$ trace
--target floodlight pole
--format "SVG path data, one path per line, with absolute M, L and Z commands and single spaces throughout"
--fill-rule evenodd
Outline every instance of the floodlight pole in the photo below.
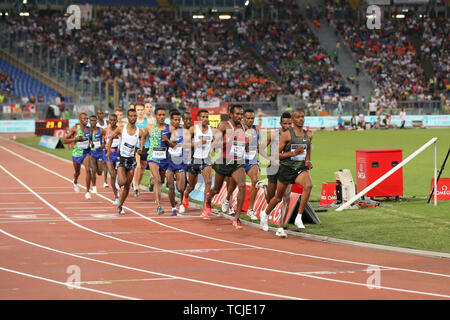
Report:
M 398 170 L 424 150 L 432 144 L 436 142 L 438 138 L 434 137 L 408 157 L 396 166 L 390 170 L 370 185 L 356 195 L 338 208 L 337 207 L 336 211 L 341 211 L 350 207 L 350 205 L 368 192 L 391 175 Z

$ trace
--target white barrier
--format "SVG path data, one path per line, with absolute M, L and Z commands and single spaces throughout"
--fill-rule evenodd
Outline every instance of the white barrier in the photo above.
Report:
M 391 175 L 398 170 L 424 150 L 432 144 L 436 142 L 438 138 L 434 137 L 408 157 L 399 164 L 393 168 L 371 184 L 356 195 L 345 203 L 340 206 L 336 211 L 341 211 L 348 208 L 354 202 L 364 195 L 383 181 Z M 436 144 L 435 146 L 435 166 L 434 170 L 435 182 L 435 191 L 436 189 L 436 178 L 437 180 L 436 173 Z M 435 193 L 435 206 L 437 205 L 437 201 L 436 192 Z

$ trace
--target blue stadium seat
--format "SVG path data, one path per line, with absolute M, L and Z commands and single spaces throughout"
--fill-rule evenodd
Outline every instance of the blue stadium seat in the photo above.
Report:
M 27 74 L 21 70 L 4 60 L 0 58 L 0 72 L 7 71 L 9 75 L 13 81 L 12 89 L 12 94 L 20 98 L 25 96 L 29 97 L 34 95 L 35 99 L 40 92 L 44 98 L 44 101 L 47 102 L 58 95 L 57 91 L 47 86 L 33 77 Z

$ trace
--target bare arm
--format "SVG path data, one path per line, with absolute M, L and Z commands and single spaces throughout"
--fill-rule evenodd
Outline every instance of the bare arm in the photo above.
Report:
M 63 144 L 68 144 L 77 141 L 79 141 L 83 138 L 81 137 L 76 137 L 77 131 L 77 126 L 73 126 L 68 133 L 67 136 L 63 138 Z

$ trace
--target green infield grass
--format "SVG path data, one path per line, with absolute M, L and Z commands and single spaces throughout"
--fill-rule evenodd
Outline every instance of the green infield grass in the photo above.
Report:
M 374 199 L 381 202 L 381 207 L 339 211 L 332 210 L 316 212 L 322 225 L 306 224 L 306 229 L 301 230 L 301 232 L 349 240 L 423 250 L 450 253 L 450 201 L 439 201 L 436 207 L 431 203 L 427 204 L 431 181 L 434 175 L 434 146 L 431 146 L 420 154 L 403 167 L 403 196 L 397 201 L 393 199 Z M 439 170 L 450 145 L 450 129 L 406 129 L 402 130 L 335 131 L 315 131 L 312 146 L 312 160 L 314 167 L 310 172 L 314 185 L 310 200 L 313 207 L 318 208 L 323 182 L 335 182 L 334 172 L 340 169 L 350 169 L 356 183 L 356 149 L 394 148 L 403 150 L 403 160 L 410 155 L 433 137 L 437 137 L 437 166 Z M 29 137 L 27 138 L 17 138 L 17 142 L 42 150 L 66 159 L 71 160 L 71 152 L 68 148 L 53 150 L 38 146 L 39 137 Z M 265 177 L 266 160 L 261 158 L 261 178 Z M 144 174 L 142 185 L 149 185 L 149 171 Z M 450 161 L 441 177 L 450 177 Z M 294 225 L 288 225 L 289 230 L 298 230 Z M 242 215 L 243 219 L 250 220 L 246 216 Z

